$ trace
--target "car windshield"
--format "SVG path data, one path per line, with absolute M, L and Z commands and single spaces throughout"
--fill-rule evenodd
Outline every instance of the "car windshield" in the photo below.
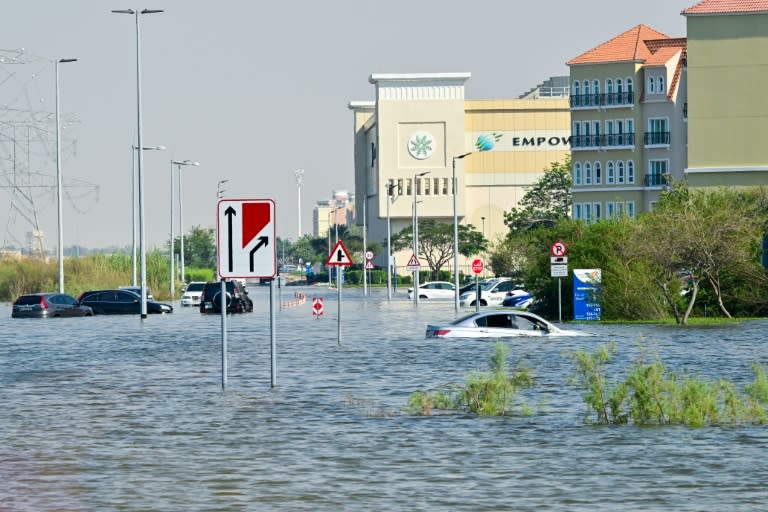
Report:
M 480 287 L 482 291 L 488 291 L 492 289 L 497 283 L 496 281 L 488 281 L 480 283 Z
M 201 291 L 205 288 L 205 283 L 190 283 L 187 288 L 186 291 Z
M 466 320 L 474 317 L 478 314 L 476 313 L 472 313 L 459 318 L 456 320 L 450 323 L 450 325 L 458 325 L 462 323 Z

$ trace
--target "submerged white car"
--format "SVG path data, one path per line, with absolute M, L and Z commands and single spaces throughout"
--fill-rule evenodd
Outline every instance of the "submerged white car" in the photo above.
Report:
M 426 338 L 488 338 L 529 336 L 546 337 L 585 336 L 594 336 L 593 333 L 577 330 L 570 330 L 562 329 L 535 314 L 523 311 L 499 310 L 492 310 L 473 313 L 448 324 L 427 325 L 426 332 Z

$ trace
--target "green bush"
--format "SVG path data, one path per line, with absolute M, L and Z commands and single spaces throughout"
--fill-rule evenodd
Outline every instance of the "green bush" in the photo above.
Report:
M 577 351 L 571 356 L 575 366 L 574 382 L 583 389 L 583 397 L 588 410 L 588 418 L 594 412 L 594 423 L 607 424 L 663 425 L 668 424 L 694 426 L 752 423 L 767 423 L 768 381 L 763 367 L 754 365 L 755 381 L 745 387 L 745 394 L 739 393 L 733 383 L 725 380 L 713 381 L 694 375 L 679 375 L 667 370 L 663 363 L 657 359 L 650 363 L 641 360 L 630 368 L 625 379 L 610 386 L 604 372 L 615 351 L 615 346 L 603 346 L 592 352 Z
M 506 360 L 507 346 L 498 341 L 490 358 L 489 371 L 472 373 L 467 376 L 463 387 L 451 384 L 432 391 L 419 391 L 410 395 L 405 412 L 421 415 L 430 415 L 436 410 L 469 412 L 482 416 L 503 416 L 511 414 L 519 388 L 532 386 L 532 379 L 527 369 L 521 368 L 511 375 L 506 368 Z M 522 413 L 527 413 L 527 407 L 521 406 Z

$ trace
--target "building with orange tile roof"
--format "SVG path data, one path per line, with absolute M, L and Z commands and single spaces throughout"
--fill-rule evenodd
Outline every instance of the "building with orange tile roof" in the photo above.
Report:
M 634 27 L 568 61 L 571 81 L 570 101 L 572 129 L 573 217 L 591 222 L 623 214 L 634 217 L 637 213 L 651 209 L 671 177 L 681 179 L 687 164 L 685 115 L 686 87 L 686 38 L 673 38 L 642 24 Z
M 768 184 L 768 150 L 764 139 L 768 131 L 768 97 L 761 86 L 768 82 L 768 0 L 704 0 L 681 12 L 687 20 L 688 46 L 688 77 L 691 85 L 688 97 L 689 126 L 688 165 L 685 174 L 691 186 L 744 186 Z

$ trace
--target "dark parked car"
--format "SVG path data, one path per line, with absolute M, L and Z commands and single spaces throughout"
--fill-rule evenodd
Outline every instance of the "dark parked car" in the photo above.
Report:
M 94 313 L 91 307 L 82 305 L 74 298 L 68 295 L 52 292 L 44 293 L 26 294 L 18 297 L 13 304 L 12 313 L 12 318 L 32 318 L 55 317 L 92 316 Z
M 94 314 L 141 314 L 141 298 L 139 294 L 123 289 L 105 290 L 87 291 L 81 294 L 78 300 L 82 304 L 89 306 L 93 309 Z M 174 311 L 172 305 L 147 300 L 147 313 L 170 313 Z
M 226 297 L 227 313 L 241 313 L 253 311 L 253 302 L 249 297 L 246 289 L 239 281 L 230 280 L 226 282 L 226 289 L 227 293 Z M 221 313 L 221 282 L 207 282 L 202 293 L 200 305 L 200 313 Z

